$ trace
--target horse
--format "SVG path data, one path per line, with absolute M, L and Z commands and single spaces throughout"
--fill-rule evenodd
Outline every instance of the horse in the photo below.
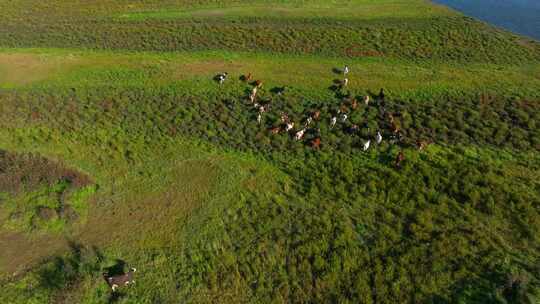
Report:
M 264 83 L 260 80 L 256 80 L 252 83 L 255 88 L 261 88 L 263 84 Z
M 287 131 L 288 132 L 294 128 L 294 122 L 288 122 L 287 124 L 286 122 L 285 131 Z
M 282 123 L 286 123 L 289 122 L 289 117 L 287 113 L 283 112 L 281 112 L 280 118 Z
M 417 140 L 416 143 L 417 149 L 420 151 L 422 151 L 427 148 L 430 143 L 431 145 L 431 142 L 430 141 L 422 140 Z
M 273 127 L 269 129 L 270 133 L 273 134 L 279 134 L 281 130 L 281 127 L 277 126 L 279 127 Z
M 308 117 L 307 118 L 305 122 L 305 127 L 309 126 L 311 124 L 313 120 L 314 119 L 310 116 Z
M 354 110 L 357 108 L 358 104 L 357 100 L 355 99 L 357 98 L 353 98 L 351 102 L 351 108 Z
M 295 140 L 297 140 L 297 141 L 302 139 L 305 133 L 306 129 L 305 127 L 304 129 L 303 129 L 299 131 L 295 134 Z
M 368 150 L 370 146 L 371 140 L 366 140 L 368 141 L 364 142 L 363 146 L 363 150 L 364 152 Z
M 378 131 L 376 136 L 376 140 L 377 144 L 380 144 L 382 142 L 383 138 L 380 132 Z
M 320 149 L 321 139 L 320 137 L 317 137 L 311 140 L 311 147 L 314 149 Z
M 343 74 L 346 75 L 350 72 L 349 68 L 346 64 L 343 70 Z
M 106 281 L 111 288 L 114 293 L 119 287 L 120 287 L 135 283 L 134 276 L 135 271 L 136 273 L 136 268 L 131 268 L 129 272 L 119 275 L 112 276 L 104 275 L 104 277 Z
M 245 82 L 247 82 L 251 80 L 252 79 L 252 75 L 253 74 L 249 73 L 246 75 L 242 75 L 241 80 Z
M 337 121 L 337 116 L 336 118 L 335 116 L 331 118 L 331 120 L 330 124 L 332 128 L 334 127 Z
M 405 157 L 403 151 L 400 151 L 397 155 L 396 157 L 395 164 L 394 164 L 396 168 L 401 168 L 401 164 L 405 159 Z

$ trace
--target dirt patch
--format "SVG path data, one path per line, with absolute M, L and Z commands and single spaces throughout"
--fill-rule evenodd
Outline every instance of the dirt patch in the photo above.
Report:
M 30 266 L 40 262 L 55 253 L 67 248 L 67 242 L 62 236 L 56 235 L 44 235 L 37 238 L 26 235 L 18 232 L 0 231 L 0 256 L 0 278 L 17 276 L 27 270 Z

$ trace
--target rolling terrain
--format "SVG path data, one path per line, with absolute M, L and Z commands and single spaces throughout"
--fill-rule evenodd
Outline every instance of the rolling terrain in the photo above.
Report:
M 537 303 L 540 293 L 540 43 L 495 28 L 425 0 L 254 1 L 196 0 L 138 1 L 29 1 L 0 1 L 0 303 Z M 310 113 L 321 112 L 301 141 L 284 132 L 273 134 L 269 130 L 280 125 L 280 113 L 286 112 L 299 130 Z M 136 283 L 112 293 L 102 274 L 120 273 L 136 266 Z M 254 86 L 240 77 L 249 74 L 264 83 L 258 92 L 258 102 L 271 105 L 258 124 L 258 112 L 246 99 Z M 401 140 L 392 140 L 391 112 L 402 133 Z M 339 88 L 344 64 L 350 67 L 348 86 Z M 331 120 L 344 107 L 348 118 L 332 127 Z M 352 99 L 362 100 L 368 94 L 373 102 L 352 107 Z M 221 86 L 212 78 L 225 71 L 229 75 Z M 400 151 L 405 158 L 399 167 L 394 162 Z M 381 88 L 385 91 L 384 103 L 377 97 Z M 382 133 L 383 141 L 376 145 L 377 130 Z M 363 151 L 365 141 L 372 140 L 369 150 Z M 418 150 L 418 142 L 431 143 Z M 311 146 L 320 137 L 320 148 Z

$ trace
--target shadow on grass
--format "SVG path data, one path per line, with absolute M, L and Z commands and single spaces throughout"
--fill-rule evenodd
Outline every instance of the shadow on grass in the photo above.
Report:
M 69 251 L 66 255 L 54 257 L 48 262 L 41 266 L 37 273 L 39 277 L 39 284 L 38 288 L 43 290 L 50 294 L 54 294 L 72 288 L 87 278 L 95 278 L 99 276 L 106 260 L 103 254 L 95 247 L 86 247 L 74 242 L 69 242 Z

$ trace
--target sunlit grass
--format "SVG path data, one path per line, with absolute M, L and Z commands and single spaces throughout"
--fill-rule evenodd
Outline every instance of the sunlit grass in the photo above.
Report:
M 335 74 L 333 70 L 347 64 L 351 67 L 350 82 L 350 89 L 361 94 L 369 91 L 376 92 L 383 86 L 392 96 L 419 100 L 428 99 L 446 94 L 481 93 L 526 97 L 534 97 L 539 95 L 540 81 L 540 64 L 527 64 L 522 66 L 485 64 L 451 64 L 438 61 L 430 61 L 410 62 L 405 60 L 374 58 L 344 59 L 324 58 L 309 56 L 275 56 L 263 53 L 255 54 L 226 52 L 174 53 L 145 53 L 141 54 L 55 50 L 29 50 L 12 51 L 4 50 L 0 57 L 5 59 L 0 65 L 0 69 L 7 72 L 0 77 L 3 88 L 48 87 L 81 87 L 88 88 L 104 86 L 177 86 L 181 89 L 190 88 L 191 94 L 204 95 L 206 90 L 219 90 L 212 78 L 217 74 L 226 71 L 231 74 L 230 83 L 240 83 L 238 79 L 241 75 L 251 73 L 258 79 L 264 80 L 267 88 L 286 85 L 294 88 L 307 95 L 328 95 L 328 88 L 335 79 L 341 79 L 342 75 Z M 20 66 L 23 62 L 16 58 L 23 58 L 34 63 L 25 67 L 24 74 L 32 76 L 19 79 L 13 79 L 11 71 L 23 72 Z M 49 69 L 50 61 L 54 63 L 54 72 Z

